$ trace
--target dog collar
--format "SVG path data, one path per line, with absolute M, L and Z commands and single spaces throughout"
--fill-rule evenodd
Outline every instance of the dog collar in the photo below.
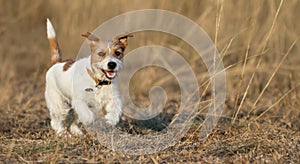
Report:
M 111 81 L 103 80 L 101 80 L 95 77 L 93 72 L 91 70 L 87 68 L 87 71 L 90 77 L 95 81 L 96 85 L 97 88 L 101 87 L 103 85 L 110 85 L 111 83 Z
M 97 86 L 106 85 L 110 85 L 111 83 L 111 81 L 104 81 L 98 80 L 98 82 L 96 86 L 97 88 Z

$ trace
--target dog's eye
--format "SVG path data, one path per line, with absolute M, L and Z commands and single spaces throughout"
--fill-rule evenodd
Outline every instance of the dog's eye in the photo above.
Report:
M 116 56 L 120 56 L 121 54 L 121 52 L 117 51 L 115 53 Z
M 102 56 L 106 53 L 102 52 L 98 52 L 99 57 L 100 56 Z

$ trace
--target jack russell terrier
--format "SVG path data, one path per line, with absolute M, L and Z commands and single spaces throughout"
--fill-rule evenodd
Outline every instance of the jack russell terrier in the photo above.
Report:
M 79 135 L 83 134 L 78 125 L 80 121 L 84 125 L 88 125 L 94 122 L 95 115 L 89 108 L 90 95 L 93 94 L 93 102 L 96 102 L 96 109 L 100 110 L 104 110 L 106 122 L 112 125 L 116 125 L 119 121 L 122 113 L 122 106 L 117 85 L 117 73 L 122 67 L 122 60 L 127 43 L 127 38 L 132 36 L 131 34 L 127 33 L 115 36 L 112 40 L 104 41 L 100 39 L 96 36 L 88 32 L 81 35 L 81 36 L 86 38 L 91 51 L 91 55 L 85 58 L 77 60 L 68 60 L 62 61 L 62 58 L 56 38 L 55 31 L 49 19 L 47 19 L 47 34 L 50 45 L 50 54 L 52 65 L 46 73 L 46 86 L 45 95 L 46 103 L 50 113 L 51 121 L 51 125 L 58 135 L 61 136 L 66 134 Z M 75 73 L 80 78 L 74 78 Z M 74 84 L 81 84 L 77 86 L 73 86 Z M 72 80 L 77 80 L 76 83 Z

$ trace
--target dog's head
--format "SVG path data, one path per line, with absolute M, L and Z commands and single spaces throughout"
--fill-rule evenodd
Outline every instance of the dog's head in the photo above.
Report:
M 87 40 L 91 50 L 91 64 L 92 70 L 96 78 L 100 79 L 101 80 L 107 80 L 109 81 L 113 79 L 117 76 L 118 71 L 122 68 L 122 61 L 124 54 L 124 52 L 127 46 L 127 38 L 132 36 L 131 34 L 127 33 L 115 36 L 112 40 L 106 40 L 104 41 L 100 39 L 96 36 L 90 33 L 91 32 L 87 32 L 81 35 L 86 38 L 87 38 Z

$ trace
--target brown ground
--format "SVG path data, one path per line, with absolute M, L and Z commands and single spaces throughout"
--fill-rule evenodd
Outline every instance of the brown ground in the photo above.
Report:
M 0 15 L 0 32 L 1 36 L 0 55 L 0 159 L 3 163 L 57 162 L 76 163 L 100 163 L 104 162 L 123 163 L 131 162 L 152 163 L 204 162 L 209 163 L 245 163 L 249 162 L 258 163 L 300 163 L 300 153 L 300 92 L 299 88 L 300 80 L 300 45 L 297 39 L 300 34 L 300 26 L 298 17 L 300 13 L 300 1 L 248 1 L 214 1 L 210 2 L 198 1 L 132 1 L 128 2 L 118 1 L 39 1 L 35 0 L 25 1 L 9 1 L 1 0 Z M 123 12 L 146 8 L 157 8 L 175 11 L 190 18 L 199 24 L 214 40 L 223 57 L 224 65 L 227 69 L 227 98 L 224 112 L 217 126 L 206 141 L 198 141 L 199 127 L 205 115 L 210 96 L 210 88 L 204 89 L 208 86 L 206 69 L 203 65 L 201 59 L 196 57 L 190 47 L 177 38 L 154 32 L 144 32 L 136 33 L 135 37 L 131 39 L 128 51 L 143 45 L 157 44 L 170 47 L 182 53 L 197 74 L 203 93 L 201 108 L 193 126 L 188 132 L 176 145 L 156 154 L 133 156 L 111 151 L 103 146 L 88 135 L 81 138 L 58 138 L 50 127 L 50 120 L 43 93 L 45 84 L 44 75 L 50 64 L 48 44 L 46 37 L 45 22 L 46 18 L 50 17 L 56 29 L 64 58 L 70 58 L 75 57 L 83 41 L 80 37 L 80 33 L 93 30 L 104 21 Z M 132 82 L 131 86 L 135 91 L 132 96 L 136 103 L 142 105 L 148 104 L 147 96 L 148 90 L 153 85 L 160 84 L 165 87 L 172 102 L 177 101 L 178 86 L 170 80 L 160 80 L 164 77 L 172 78 L 163 71 L 155 77 L 157 70 L 149 68 L 136 75 L 139 83 Z M 133 134 L 144 133 L 150 133 L 157 130 L 158 119 L 147 122 L 137 122 L 125 120 L 118 127 Z

